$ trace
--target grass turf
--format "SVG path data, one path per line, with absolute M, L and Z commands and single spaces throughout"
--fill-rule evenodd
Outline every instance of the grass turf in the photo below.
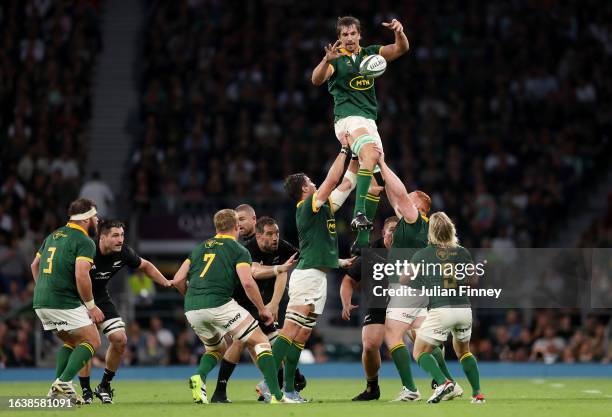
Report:
M 382 396 L 380 400 L 363 403 L 351 402 L 350 399 L 364 388 L 364 382 L 356 379 L 327 379 L 309 380 L 303 395 L 311 401 L 307 404 L 285 405 L 268 405 L 255 401 L 254 388 L 256 380 L 234 380 L 229 383 L 228 394 L 233 404 L 196 405 L 191 402 L 191 395 L 186 380 L 124 381 L 118 380 L 113 385 L 116 391 L 114 405 L 103 405 L 96 399 L 93 405 L 80 407 L 74 411 L 46 411 L 41 414 L 41 410 L 20 411 L 1 409 L 0 415 L 23 416 L 82 416 L 92 417 L 113 415 L 120 416 L 171 417 L 176 416 L 186 417 L 194 413 L 223 415 L 223 417 L 276 416 L 346 416 L 355 417 L 381 415 L 395 416 L 417 413 L 428 416 L 521 416 L 534 415 L 540 417 L 583 416 L 609 416 L 612 405 L 612 379 L 579 379 L 486 379 L 482 381 L 487 403 L 480 405 L 469 404 L 470 392 L 469 385 L 465 379 L 458 380 L 466 392 L 463 398 L 430 406 L 424 400 L 416 403 L 390 403 L 400 388 L 398 380 L 384 379 L 380 381 Z M 44 396 L 51 383 L 0 383 L 0 397 L 5 397 Z M 425 400 L 430 394 L 429 381 L 418 379 L 417 384 Z M 214 381 L 209 382 L 209 396 L 214 391 Z M 97 381 L 91 381 L 94 388 Z

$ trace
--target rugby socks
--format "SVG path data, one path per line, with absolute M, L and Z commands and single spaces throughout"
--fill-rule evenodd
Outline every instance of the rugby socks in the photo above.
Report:
M 354 210 L 354 216 L 359 212 L 366 213 L 366 198 L 372 180 L 373 172 L 367 169 L 359 169 L 357 174 L 356 197 L 355 205 Z M 369 217 L 368 220 L 372 220 Z
M 91 359 L 95 352 L 93 346 L 86 342 L 82 342 L 73 350 L 62 373 L 59 377 L 60 381 L 65 382 L 72 381 L 73 379 L 85 364 Z
M 202 380 L 205 384 L 207 376 L 210 372 L 216 365 L 218 361 L 220 361 L 222 357 L 218 352 L 214 351 L 210 351 L 205 353 L 202 357 L 199 365 L 198 372 Z
M 375 377 L 367 379 L 367 391 L 370 392 L 375 391 L 378 387 L 379 386 L 378 381 L 378 376 Z
M 225 393 L 228 381 L 230 378 L 236 366 L 236 364 L 230 362 L 225 359 L 222 359 L 218 375 L 217 384 L 215 389 L 215 393 Z
M 380 200 L 380 197 L 372 194 L 368 193 L 365 198 L 365 213 L 368 220 L 373 221 L 375 217 Z M 359 230 L 357 236 L 357 242 L 359 247 L 365 247 L 369 242 L 370 234 L 370 230 Z
M 439 347 L 435 347 L 432 351 L 431 354 L 433 355 L 437 362 L 440 369 L 447 379 L 454 381 L 454 380 L 451 375 L 444 358 L 444 355 L 442 351 Z
M 56 378 L 59 378 L 65 369 L 71 354 L 74 350 L 74 348 L 68 344 L 64 344 L 57 353 L 56 358 Z
M 399 343 L 389 349 L 393 360 L 398 371 L 403 385 L 405 387 L 411 391 L 417 391 L 412 375 L 411 368 L 411 361 L 410 354 L 406 348 L 405 343 Z
M 420 367 L 425 371 L 440 385 L 444 384 L 447 379 L 440 369 L 436 360 L 432 354 L 427 352 L 422 352 L 419 356 L 417 361 Z
M 115 372 L 112 371 L 107 368 L 105 368 L 103 376 L 101 381 L 101 385 L 105 385 L 108 386 L 114 377 L 115 376 Z
M 282 363 L 286 356 L 289 348 L 293 344 L 290 340 L 282 334 L 280 333 L 272 347 L 272 351 L 274 358 L 276 362 L 276 368 L 280 368 Z
M 277 368 L 275 365 L 275 358 L 270 350 L 265 351 L 257 355 L 257 365 L 264 376 L 264 379 L 269 389 L 271 394 L 274 395 L 277 400 L 280 400 L 283 396 L 278 383 L 277 374 Z
M 294 341 L 288 349 L 284 364 L 284 371 L 285 391 L 290 392 L 295 391 L 295 373 L 299 362 L 299 358 L 303 349 L 304 349 L 304 344 L 298 343 Z
M 90 376 L 84 377 L 79 376 L 79 379 L 80 385 L 83 390 L 87 389 L 91 391 L 90 380 Z
M 466 353 L 460 358 L 460 362 L 462 366 L 464 372 L 472 388 L 472 396 L 480 395 L 480 382 L 479 371 L 476 358 L 474 357 L 472 353 Z

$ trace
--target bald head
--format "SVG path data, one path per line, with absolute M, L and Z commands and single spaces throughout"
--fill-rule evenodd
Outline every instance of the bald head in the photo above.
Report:
M 246 204 L 242 204 L 237 206 L 235 210 L 238 217 L 238 225 L 239 233 L 241 238 L 246 238 L 252 236 L 255 232 L 256 222 L 257 220 L 255 211 L 252 206 Z

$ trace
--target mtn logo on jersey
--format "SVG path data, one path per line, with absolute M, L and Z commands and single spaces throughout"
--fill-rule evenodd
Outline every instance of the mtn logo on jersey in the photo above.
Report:
M 372 79 L 367 79 L 365 78 L 361 75 L 360 75 L 353 78 L 349 81 L 349 85 L 352 89 L 360 91 L 363 91 L 368 90 L 374 86 L 374 80 Z
M 330 234 L 336 234 L 336 226 L 335 219 L 328 219 L 327 222 L 327 228 Z

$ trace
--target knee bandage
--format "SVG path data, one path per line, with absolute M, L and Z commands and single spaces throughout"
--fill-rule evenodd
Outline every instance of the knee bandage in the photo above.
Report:
M 101 325 L 100 328 L 103 334 L 108 337 L 109 335 L 118 331 L 125 330 L 125 324 L 122 319 L 119 317 L 104 321 Z
M 213 352 L 225 350 L 226 344 L 224 337 L 220 335 L 217 335 L 217 337 L 209 341 L 204 341 L 205 347 L 207 352 Z
M 258 357 L 263 353 L 267 352 L 271 352 L 271 347 L 270 343 L 261 343 L 254 346 L 254 350 L 256 354 L 257 358 Z
M 353 154 L 359 156 L 361 150 L 363 146 L 369 143 L 376 143 L 377 141 L 375 137 L 369 134 L 365 134 L 360 136 L 352 143 L 351 150 Z
M 286 313 L 286 320 L 289 320 L 297 324 L 298 326 L 311 329 L 315 327 L 316 323 L 316 319 L 312 317 L 308 316 L 304 316 L 303 314 L 293 311 L 288 310 Z
M 242 328 L 238 333 L 240 334 L 235 338 L 238 340 L 243 341 L 241 342 L 246 342 L 257 328 L 259 324 L 257 320 L 253 319 L 253 321 L 247 326 L 246 326 L 243 331 Z

